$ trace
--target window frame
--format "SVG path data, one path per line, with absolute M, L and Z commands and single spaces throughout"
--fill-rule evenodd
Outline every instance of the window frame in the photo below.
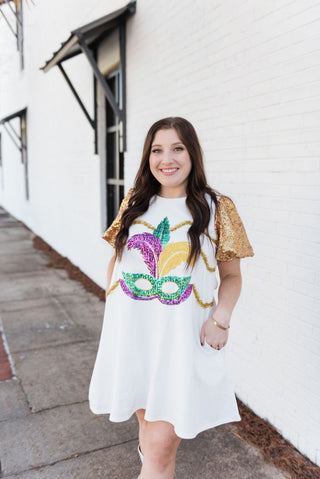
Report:
M 125 184 L 124 179 L 124 160 L 122 123 L 116 114 L 113 113 L 114 124 L 110 124 L 108 120 L 108 104 L 106 98 L 105 103 L 106 126 L 105 133 L 105 183 L 106 215 L 106 227 L 109 227 L 118 212 L 121 202 L 124 196 L 124 188 Z M 122 108 L 123 99 L 122 97 L 121 78 L 122 72 L 120 66 L 118 66 L 108 73 L 105 78 L 111 88 L 111 80 L 115 78 L 115 87 L 113 93 L 116 101 L 120 109 Z M 108 169 L 108 164 L 110 161 L 108 157 L 109 153 L 108 148 L 108 135 L 112 135 L 115 134 L 115 144 L 112 149 L 115 153 L 114 158 L 111 159 L 113 166 L 113 176 L 110 175 Z M 115 198 L 114 202 L 110 204 L 111 195 L 107 194 L 109 193 L 108 189 L 114 187 L 115 187 Z M 123 164 L 121 169 L 121 160 Z

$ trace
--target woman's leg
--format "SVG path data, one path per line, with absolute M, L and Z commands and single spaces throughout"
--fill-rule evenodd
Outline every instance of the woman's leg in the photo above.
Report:
M 140 449 L 143 455 L 145 440 L 145 433 L 147 420 L 146 422 L 144 418 L 145 410 L 146 409 L 140 409 L 136 411 L 136 415 L 138 419 L 139 425 L 139 443 Z
M 139 422 L 139 440 L 141 449 L 144 456 L 143 464 L 140 477 L 142 479 L 173 479 L 174 475 L 176 453 L 182 439 L 175 434 L 173 425 L 165 421 L 148 421 L 144 420 L 144 414 L 145 410 L 139 410 L 136 412 Z

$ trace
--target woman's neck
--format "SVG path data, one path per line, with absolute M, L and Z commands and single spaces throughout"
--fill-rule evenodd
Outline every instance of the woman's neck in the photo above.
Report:
M 161 187 L 158 193 L 158 196 L 165 198 L 169 198 L 173 199 L 178 198 L 185 198 L 187 195 L 186 190 L 183 188 L 175 188 Z

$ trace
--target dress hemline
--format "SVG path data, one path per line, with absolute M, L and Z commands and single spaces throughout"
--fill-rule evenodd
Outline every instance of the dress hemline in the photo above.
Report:
M 180 434 L 175 425 L 173 420 L 167 416 L 160 415 L 159 417 L 155 416 L 148 416 L 147 411 L 146 413 L 147 416 L 146 420 L 151 422 L 160 421 L 164 421 L 168 422 L 173 425 L 176 435 L 182 439 L 194 439 L 197 435 L 206 430 L 217 427 L 221 425 L 226 424 L 233 422 L 237 422 L 241 421 L 240 414 L 224 418 L 213 423 L 201 426 L 198 428 L 197 432 L 184 433 Z M 147 409 L 144 407 L 138 407 L 132 412 L 125 416 L 118 417 L 110 416 L 113 415 L 109 412 L 94 412 L 93 409 L 96 411 L 100 408 L 95 409 L 90 407 L 91 412 L 95 414 L 104 415 L 109 415 L 109 422 L 123 422 L 129 420 L 135 412 L 139 409 Z

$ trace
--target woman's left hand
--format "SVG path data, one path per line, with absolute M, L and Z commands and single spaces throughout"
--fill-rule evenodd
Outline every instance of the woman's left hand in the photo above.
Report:
M 220 328 L 214 324 L 211 318 L 210 318 L 204 322 L 201 329 L 200 340 L 203 346 L 205 341 L 211 346 L 215 349 L 222 349 L 226 344 L 228 340 L 229 330 L 230 329 L 224 330 Z M 220 315 L 215 313 L 210 317 L 212 317 L 223 326 L 227 327 L 230 321 L 230 317 L 226 317 L 224 314 L 220 320 Z
M 203 346 L 206 339 L 206 342 L 215 349 L 221 349 L 227 344 L 229 329 L 224 330 L 215 325 L 211 318 L 213 317 L 222 327 L 229 327 L 232 312 L 240 293 L 241 285 L 240 258 L 234 258 L 229 261 L 218 261 L 219 274 L 220 278 L 220 284 L 218 292 L 218 303 L 215 309 L 211 311 L 209 319 L 204 322 L 201 329 L 200 341 Z

